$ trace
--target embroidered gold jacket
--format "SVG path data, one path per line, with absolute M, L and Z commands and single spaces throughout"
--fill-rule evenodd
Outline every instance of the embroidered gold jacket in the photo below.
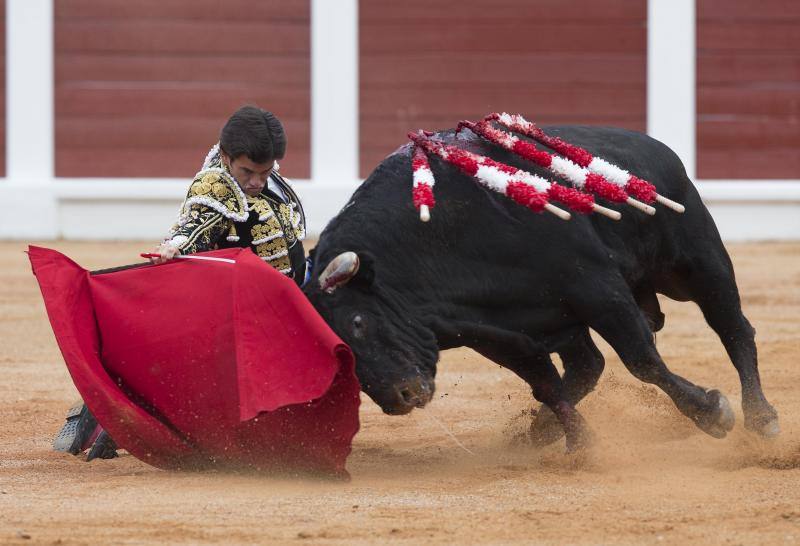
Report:
M 243 247 L 250 246 L 256 254 L 268 263 L 297 282 L 302 282 L 305 271 L 305 259 L 302 244 L 305 234 L 305 220 L 302 206 L 296 194 L 285 179 L 274 171 L 270 176 L 273 182 L 282 190 L 285 200 L 265 186 L 261 193 L 254 197 L 246 196 L 235 180 L 220 161 L 218 147 L 214 147 L 209 154 L 202 169 L 194 178 L 180 211 L 178 220 L 172 228 L 166 240 L 176 246 L 184 254 L 234 246 Z

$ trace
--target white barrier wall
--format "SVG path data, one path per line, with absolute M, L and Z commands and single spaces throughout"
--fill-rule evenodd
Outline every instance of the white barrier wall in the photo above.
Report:
M 19 239 L 160 239 L 173 221 L 189 179 L 55 179 L 54 172 L 53 63 L 53 0 L 7 0 L 7 73 L 7 179 L 0 181 L 0 198 L 4 212 L 0 219 L 0 237 Z M 311 180 L 294 180 L 305 207 L 312 237 L 340 210 L 358 184 L 358 0 L 311 0 L 312 118 Z M 696 162 L 695 129 L 695 0 L 650 0 L 648 4 L 648 133 L 671 146 L 683 160 L 693 179 Z M 800 181 L 742 181 L 700 180 L 695 183 L 714 216 L 725 240 L 800 239 Z

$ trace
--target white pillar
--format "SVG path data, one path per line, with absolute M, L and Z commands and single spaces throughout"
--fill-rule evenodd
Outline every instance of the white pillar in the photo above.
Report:
M 358 0 L 311 0 L 311 66 L 312 70 L 311 111 L 311 177 L 315 184 L 355 183 L 358 179 L 359 116 L 358 93 L 359 88 L 358 71 Z
M 0 238 L 49 239 L 60 236 L 54 177 L 54 99 L 53 0 L 6 0 L 6 179 L 0 182 L 0 200 L 3 204 L 3 213 L 0 217 Z
M 695 85 L 696 39 L 696 11 L 695 0 L 648 0 L 647 110 L 647 131 L 649 135 L 663 142 L 675 151 L 682 160 L 690 177 L 694 180 L 696 172 L 696 89 Z
M 6 137 L 7 179 L 14 181 L 49 182 L 54 176 L 54 62 L 53 37 L 53 0 L 6 0 L 6 114 L 7 118 Z

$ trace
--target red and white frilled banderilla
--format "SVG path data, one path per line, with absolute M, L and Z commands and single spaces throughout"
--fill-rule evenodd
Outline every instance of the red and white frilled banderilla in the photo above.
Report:
M 412 198 L 423 222 L 430 220 L 430 211 L 435 205 L 433 190 L 435 180 L 428 161 L 428 155 L 434 155 L 453 165 L 485 186 L 536 212 L 547 211 L 565 220 L 571 219 L 570 213 L 549 203 L 556 200 L 577 213 L 588 214 L 595 212 L 615 220 L 622 218 L 620 213 L 597 204 L 592 194 L 612 202 L 628 204 L 652 216 L 656 209 L 647 203 L 657 202 L 677 212 L 684 212 L 683 205 L 659 195 L 652 184 L 580 148 L 549 135 L 520 115 L 496 114 L 487 115 L 481 122 L 461 121 L 457 130 L 468 129 L 480 137 L 542 167 L 567 180 L 574 188 L 565 187 L 534 174 L 431 138 L 432 134 L 422 131 L 407 134 L 415 144 L 412 156 L 413 185 Z M 495 127 L 491 122 L 495 122 L 530 138 L 558 152 L 553 153 L 537 148 L 534 144 Z

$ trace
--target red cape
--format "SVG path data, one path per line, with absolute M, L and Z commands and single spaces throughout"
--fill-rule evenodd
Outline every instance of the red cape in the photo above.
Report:
M 359 385 L 354 373 L 354 358 L 348 347 L 333 333 L 295 284 L 246 249 L 229 249 L 201 254 L 227 261 L 174 260 L 158 266 L 147 265 L 93 275 L 57 251 L 30 246 L 29 255 L 58 344 L 77 389 L 96 418 L 120 446 L 147 463 L 164 468 L 194 468 L 215 465 L 287 471 L 301 470 L 346 476 L 345 461 L 358 426 Z

